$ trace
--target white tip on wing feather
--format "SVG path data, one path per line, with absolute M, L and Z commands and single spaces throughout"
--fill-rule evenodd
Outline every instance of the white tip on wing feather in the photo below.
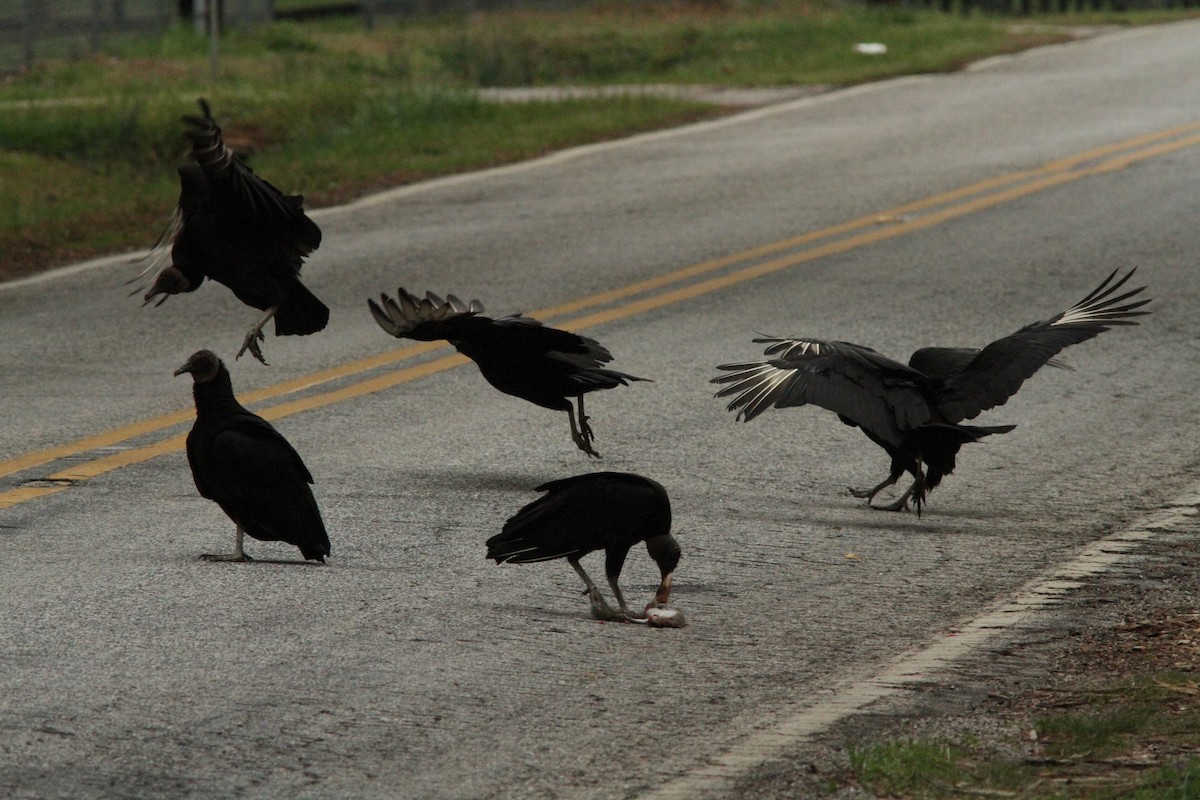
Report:
M 377 304 L 372 300 L 367 301 L 372 315 L 381 328 L 393 336 L 398 335 L 397 328 L 390 313 L 393 301 L 385 295 L 380 295 L 384 308 Z
M 733 370 L 734 374 L 717 378 L 715 382 L 732 384 L 717 392 L 717 397 L 736 395 L 726 408 L 731 411 L 738 411 L 737 420 L 749 421 L 777 402 L 798 372 L 798 369 L 781 369 L 765 361 L 757 364 L 727 365 L 720 368 Z
M 768 365 L 768 369 L 761 373 L 759 385 L 740 416 L 747 422 L 773 405 L 777 405 L 781 397 L 780 393 L 794 377 L 798 371 L 794 369 L 780 370 Z
M 397 297 L 402 311 L 402 316 L 409 319 L 416 318 L 419 312 L 419 308 L 413 296 L 409 294 L 401 287 L 398 291 Z
M 759 343 L 770 343 L 770 346 L 765 349 L 764 354 L 786 359 L 800 358 L 806 356 L 820 356 L 822 351 L 822 342 L 798 339 L 759 338 L 754 340 Z
M 137 284 L 128 296 L 144 293 L 157 279 L 159 274 L 173 263 L 171 253 L 173 244 L 182 227 L 182 210 L 177 206 L 169 221 L 150 251 L 144 256 L 131 262 L 135 263 L 143 261 L 147 262 L 145 268 L 137 275 L 126 281 L 125 285 Z
M 1089 295 L 1065 311 L 1056 319 L 1050 323 L 1052 327 L 1098 325 L 1138 325 L 1131 317 L 1146 315 L 1151 312 L 1136 310 L 1150 302 L 1148 298 L 1129 303 L 1124 302 L 1140 294 L 1146 287 L 1138 287 L 1117 296 L 1113 296 L 1132 276 L 1137 269 L 1133 268 L 1113 284 L 1113 280 L 1117 274 L 1116 269 Z
M 485 310 L 480 300 L 473 300 L 467 304 L 451 293 L 446 300 L 429 290 L 424 298 L 420 298 L 399 287 L 395 299 L 381 293 L 379 306 L 372 300 L 368 301 L 372 314 L 383 330 L 396 337 L 402 337 L 422 324 L 447 320 L 459 316 L 473 316 Z
M 501 556 L 506 559 L 511 559 L 526 553 L 535 552 L 538 548 L 532 546 L 519 549 L 506 551 Z

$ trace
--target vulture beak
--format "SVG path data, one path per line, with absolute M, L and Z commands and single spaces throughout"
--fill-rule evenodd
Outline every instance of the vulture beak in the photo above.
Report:
M 196 366 L 190 359 L 189 361 L 182 365 L 173 372 L 173 376 L 176 377 L 186 373 L 193 372 Z

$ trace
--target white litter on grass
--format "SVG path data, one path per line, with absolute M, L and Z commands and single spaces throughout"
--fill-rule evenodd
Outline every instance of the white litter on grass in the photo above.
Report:
M 876 42 L 869 42 L 867 43 L 858 43 L 854 45 L 854 50 L 859 53 L 870 55 L 879 55 L 886 54 L 888 49 L 885 44 Z

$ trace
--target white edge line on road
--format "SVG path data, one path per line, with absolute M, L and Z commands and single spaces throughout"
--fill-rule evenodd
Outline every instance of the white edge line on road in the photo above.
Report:
M 640 800 L 695 800 L 716 797 L 729 790 L 755 767 L 785 757 L 788 751 L 838 722 L 860 712 L 877 701 L 897 695 L 926 682 L 999 636 L 1022 625 L 1038 612 L 1056 605 L 1086 579 L 1103 573 L 1126 561 L 1138 548 L 1200 513 L 1200 484 L 1156 511 L 1144 516 L 1123 529 L 1089 544 L 1074 558 L 1035 577 L 1010 596 L 988 606 L 979 616 L 957 627 L 928 646 L 901 656 L 876 675 L 846 684 L 827 697 L 802 708 L 771 727 L 753 732 L 710 762 L 642 796 Z

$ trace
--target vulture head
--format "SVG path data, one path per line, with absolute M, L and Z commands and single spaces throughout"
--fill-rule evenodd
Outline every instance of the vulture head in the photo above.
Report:
M 209 350 L 200 350 L 189 357 L 185 363 L 174 371 L 173 375 L 178 376 L 185 373 L 191 373 L 196 384 L 212 381 L 217 376 L 222 365 L 220 358 L 213 352 Z
M 677 541 L 670 534 L 651 537 L 646 540 L 646 547 L 649 554 L 659 567 L 661 575 L 661 581 L 655 595 L 654 604 L 666 606 L 669 600 L 672 584 L 673 574 L 681 558 L 681 548 Z

